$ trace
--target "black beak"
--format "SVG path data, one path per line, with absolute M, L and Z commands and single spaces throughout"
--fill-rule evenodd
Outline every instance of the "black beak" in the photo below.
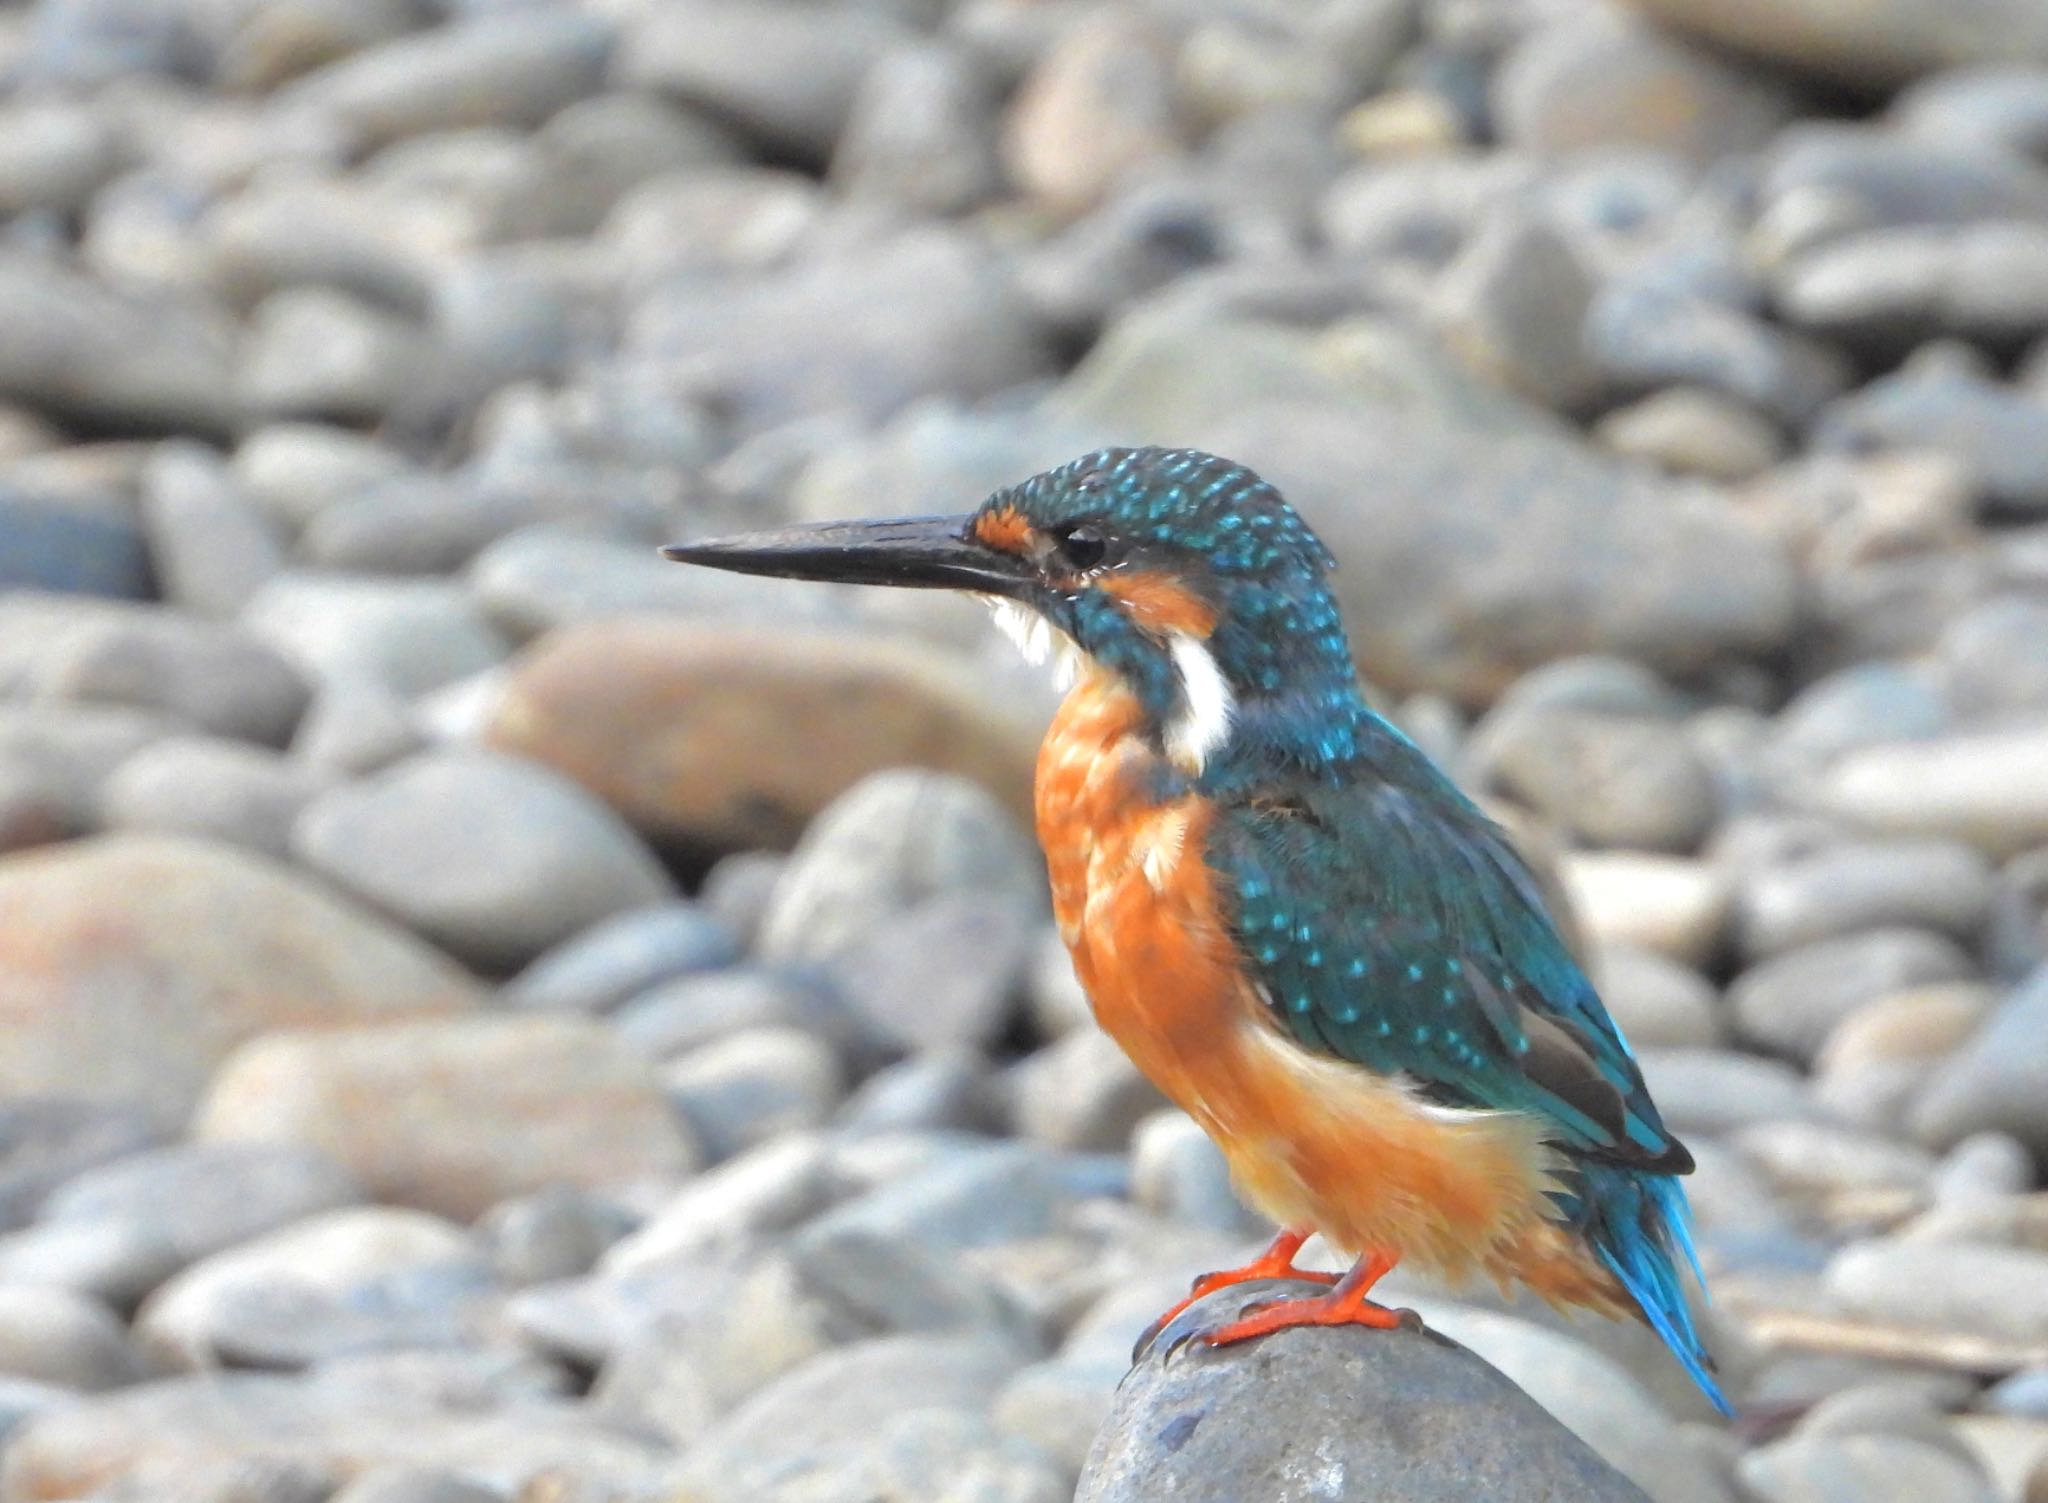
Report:
M 662 548 L 666 558 L 740 573 L 820 581 L 912 587 L 961 589 L 1008 596 L 1018 595 L 1037 582 L 1036 572 L 1020 557 L 989 547 L 974 538 L 969 515 L 799 525 Z

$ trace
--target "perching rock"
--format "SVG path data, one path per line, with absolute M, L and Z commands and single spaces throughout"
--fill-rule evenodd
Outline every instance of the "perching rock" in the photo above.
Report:
M 1230 1503 L 1255 1497 L 1266 1503 L 1349 1503 L 1398 1498 L 1407 1503 L 1551 1503 L 1644 1503 L 1644 1495 L 1499 1372 L 1444 1338 L 1420 1330 L 1301 1329 L 1218 1351 L 1193 1342 L 1171 1352 L 1173 1337 L 1231 1317 L 1249 1301 L 1250 1290 L 1226 1290 L 1187 1313 L 1154 1342 L 1125 1382 L 1084 1468 L 1075 1503 L 1130 1503 L 1170 1496 L 1188 1503 Z

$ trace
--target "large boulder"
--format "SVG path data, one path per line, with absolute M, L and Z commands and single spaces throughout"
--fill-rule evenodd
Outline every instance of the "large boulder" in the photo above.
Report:
M 42 1094 L 88 1097 L 140 1105 L 169 1127 L 181 1123 L 220 1058 L 256 1033 L 283 1027 L 327 1028 L 465 1011 L 481 1003 L 480 989 L 460 968 L 430 948 L 280 867 L 216 844 L 184 838 L 122 834 L 35 851 L 0 860 L 0 1097 Z
M 1175 1339 L 1230 1317 L 1247 1302 L 1245 1290 L 1226 1290 L 1190 1311 L 1153 1342 L 1124 1382 L 1084 1469 L 1075 1503 L 1132 1503 L 1169 1496 L 1187 1503 L 1299 1503 L 1400 1498 L 1405 1503 L 1646 1503 L 1645 1495 L 1506 1377 L 1458 1345 L 1422 1329 L 1302 1328 L 1219 1350 Z

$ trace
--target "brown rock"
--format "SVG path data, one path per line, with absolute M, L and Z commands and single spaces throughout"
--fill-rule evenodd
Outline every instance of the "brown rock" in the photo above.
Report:
M 597 1186 L 688 1172 L 696 1159 L 648 1065 L 604 1025 L 579 1019 L 524 1016 L 436 1020 L 372 1030 L 282 1032 L 252 1041 L 223 1066 L 195 1120 L 195 1134 L 208 1139 L 319 1146 L 351 1169 L 378 1198 L 469 1220 L 502 1200 L 553 1184 Z
M 109 836 L 0 860 L 0 1096 L 45 1094 L 99 1097 L 142 1105 L 168 1126 L 181 1123 L 218 1061 L 241 1042 L 270 1028 L 332 1026 L 466 1010 L 481 1001 L 479 991 L 461 970 L 423 944 L 268 862 L 210 843 L 181 837 Z
M 1021 814 L 1025 812 L 1038 730 L 959 671 L 934 663 L 928 653 L 891 641 L 811 634 L 738 631 L 678 621 L 599 622 L 554 633 L 518 660 L 490 735 L 493 743 L 554 767 L 593 790 L 651 835 L 681 843 L 731 847 L 789 844 L 812 815 L 869 772 L 906 763 L 957 773 L 982 783 Z
M 1147 25 L 1106 13 L 1072 27 L 1051 47 L 1020 88 L 1007 122 L 1003 147 L 1011 172 L 1025 188 L 1059 209 L 1078 212 L 1093 206 L 1130 172 L 1178 150 L 1167 41 Z

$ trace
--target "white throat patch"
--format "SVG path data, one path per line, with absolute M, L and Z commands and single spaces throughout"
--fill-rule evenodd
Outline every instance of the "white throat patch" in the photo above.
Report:
M 1041 615 L 1016 601 L 994 596 L 983 596 L 998 627 L 1016 646 L 1029 663 L 1040 666 L 1050 660 L 1055 687 L 1063 690 L 1072 686 L 1079 678 L 1087 657 L 1075 642 Z
M 1168 754 L 1177 764 L 1199 773 L 1209 757 L 1227 741 L 1236 707 L 1230 685 L 1204 641 L 1190 634 L 1176 631 L 1169 636 L 1169 650 L 1181 678 L 1183 710 L 1165 729 L 1164 742 Z

